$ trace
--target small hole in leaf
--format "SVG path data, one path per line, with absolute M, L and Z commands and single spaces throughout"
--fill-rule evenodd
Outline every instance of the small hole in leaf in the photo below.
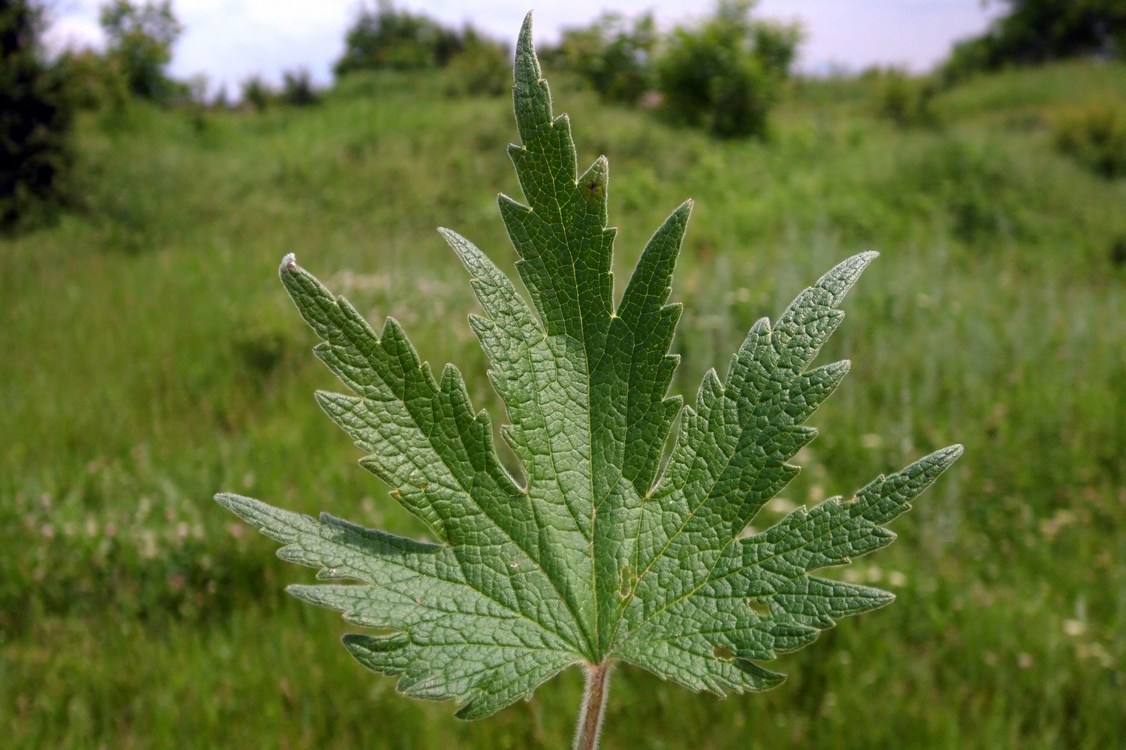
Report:
M 717 645 L 713 647 L 713 653 L 716 658 L 723 660 L 732 660 L 735 655 L 733 651 L 729 646 L 723 645 Z

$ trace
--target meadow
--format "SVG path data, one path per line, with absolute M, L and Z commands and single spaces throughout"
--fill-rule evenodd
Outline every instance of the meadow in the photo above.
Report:
M 415 748 L 568 746 L 582 682 L 574 669 L 489 721 L 461 723 L 451 707 L 397 697 L 393 680 L 363 671 L 337 642 L 348 627 L 335 615 L 290 600 L 282 587 L 313 575 L 276 560 L 274 549 L 210 500 L 217 490 L 237 491 L 307 513 L 322 511 L 417 537 L 425 533 L 356 462 L 360 453 L 315 406 L 312 391 L 337 385 L 310 353 L 313 341 L 277 281 L 274 269 L 287 251 L 379 324 L 394 315 L 435 370 L 451 360 L 464 372 L 474 405 L 502 414 L 466 316 L 477 309 L 463 270 L 434 229 L 447 225 L 473 240 L 511 273 L 514 257 L 495 208 L 496 193 L 520 194 L 503 146 L 517 137 L 506 98 L 450 96 L 442 75 L 383 75 L 346 80 L 317 108 L 230 112 L 160 110 L 137 105 L 113 116 L 89 115 L 80 123 L 75 208 L 49 228 L 0 242 L 0 722 L 8 748 Z M 686 197 L 697 201 L 672 292 L 686 306 L 674 347 L 683 360 L 672 389 L 691 398 L 708 367 L 720 371 L 754 319 L 773 316 L 835 262 L 867 248 L 882 254 L 846 303 L 847 319 L 819 362 L 849 357 L 854 367 L 841 388 L 811 420 L 822 433 L 799 457 L 804 471 L 755 523 L 757 529 L 796 505 L 845 493 L 942 445 L 962 441 L 967 455 L 894 526 L 899 542 L 837 574 L 889 588 L 899 599 L 888 608 L 848 621 L 776 664 L 790 679 L 771 693 L 718 698 L 692 694 L 627 666 L 615 673 L 604 736 L 605 748 L 1126 748 L 1126 239 L 1126 180 L 1100 177 L 1053 147 L 1052 125 L 1067 107 L 1126 99 L 1126 65 L 1074 63 L 972 79 L 935 98 L 936 123 L 906 129 L 876 116 L 871 82 L 857 79 L 795 82 L 765 141 L 725 142 L 665 126 L 644 112 L 602 105 L 573 81 L 550 70 L 557 110 L 571 113 L 581 163 L 609 156 L 611 222 L 617 226 L 618 292 L 650 232 Z

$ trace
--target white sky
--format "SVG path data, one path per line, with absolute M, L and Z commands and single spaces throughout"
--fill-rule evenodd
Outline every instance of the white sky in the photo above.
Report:
M 186 29 L 175 49 L 171 72 L 180 79 L 204 73 L 214 88 L 224 83 L 232 95 L 238 92 L 240 82 L 255 73 L 276 84 L 283 71 L 306 67 L 320 84 L 330 82 L 332 62 L 342 54 L 344 35 L 360 4 L 359 0 L 173 0 L 174 11 Z M 821 73 L 835 66 L 855 71 L 874 64 L 903 64 L 916 71 L 926 70 L 945 57 L 953 41 L 980 33 L 1000 10 L 996 1 L 987 5 L 981 0 L 761 0 L 754 13 L 759 17 L 802 21 L 807 36 L 799 51 L 799 69 Z M 468 21 L 493 37 L 513 42 L 525 12 L 534 8 L 536 37 L 542 42 L 557 41 L 561 28 L 587 25 L 604 10 L 614 10 L 631 17 L 652 9 L 660 26 L 669 26 L 711 12 L 712 1 L 688 3 L 665 0 L 482 0 L 471 12 L 465 3 L 452 0 L 396 0 L 394 7 L 422 13 L 454 27 Z M 53 0 L 49 41 L 54 47 L 100 45 L 103 39 L 96 19 L 102 0 Z

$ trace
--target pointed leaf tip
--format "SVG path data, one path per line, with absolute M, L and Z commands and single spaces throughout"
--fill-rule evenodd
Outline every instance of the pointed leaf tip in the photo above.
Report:
M 518 82 L 524 79 L 525 86 L 534 83 L 541 79 L 542 74 L 534 48 L 532 25 L 532 14 L 530 10 L 524 20 L 518 39 L 515 55 L 514 78 Z
M 289 272 L 297 268 L 295 254 L 291 252 L 284 255 L 279 267 L 279 275 Z

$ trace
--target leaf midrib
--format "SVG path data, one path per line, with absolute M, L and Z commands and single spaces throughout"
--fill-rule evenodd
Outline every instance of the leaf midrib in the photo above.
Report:
M 596 533 L 598 503 L 595 504 L 594 445 L 592 389 L 592 376 L 595 369 L 586 332 L 584 311 L 580 301 L 576 295 L 580 340 L 586 365 L 584 374 L 587 406 L 585 415 L 587 431 L 587 447 L 588 455 L 584 457 L 588 463 L 587 494 L 591 504 L 590 534 L 587 539 L 590 559 L 590 580 L 591 600 L 593 608 L 589 635 L 577 613 L 571 610 L 580 630 L 590 639 L 588 655 L 595 663 L 600 662 L 604 655 L 599 636 L 599 628 L 601 604 L 599 599 Z M 548 170 L 551 182 L 550 199 L 548 207 L 553 213 L 560 231 L 569 262 L 569 268 L 574 289 L 580 289 L 568 222 L 564 221 L 563 204 L 559 196 L 563 194 L 556 170 Z M 554 132 L 560 119 L 566 124 L 565 115 L 550 118 L 547 124 L 548 132 Z M 568 182 L 572 188 L 578 188 L 578 176 Z M 536 86 L 546 86 L 546 81 L 541 77 L 535 82 Z M 529 211 L 537 213 L 537 208 L 529 201 Z M 552 462 L 555 467 L 554 451 L 552 452 Z M 523 148 L 527 153 L 528 147 L 524 144 Z M 577 163 L 577 151 L 575 157 Z

